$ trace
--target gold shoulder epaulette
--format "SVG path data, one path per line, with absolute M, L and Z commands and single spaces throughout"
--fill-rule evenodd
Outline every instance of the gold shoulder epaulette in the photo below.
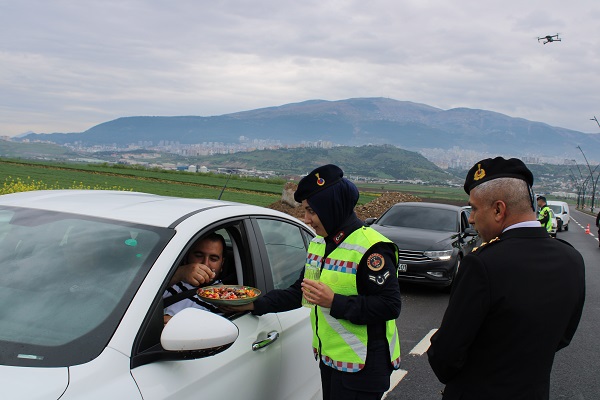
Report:
M 472 250 L 473 253 L 477 251 L 479 249 L 483 248 L 483 247 L 498 241 L 500 240 L 499 237 L 495 237 L 488 242 L 483 242 L 480 246 L 476 247 L 475 246 Z

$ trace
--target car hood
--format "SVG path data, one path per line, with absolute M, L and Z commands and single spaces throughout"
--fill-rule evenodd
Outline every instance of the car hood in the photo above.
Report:
M 46 400 L 59 399 L 65 391 L 68 385 L 68 368 L 64 367 L 54 368 L 19 367 L 13 366 L 0 366 L 0 386 L 2 389 L 2 397 L 4 398 L 28 400 L 29 399 L 44 399 Z
M 399 227 L 394 227 L 374 224 L 372 227 L 394 242 L 401 250 L 419 250 L 423 251 L 430 250 L 444 250 L 449 248 L 450 243 L 458 237 L 458 233 L 409 228 Z

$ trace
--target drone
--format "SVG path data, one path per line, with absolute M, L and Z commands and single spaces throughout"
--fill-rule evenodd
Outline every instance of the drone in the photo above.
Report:
M 541 39 L 542 40 L 544 45 L 550 42 L 561 41 L 560 37 L 559 39 L 559 35 L 558 33 L 555 35 L 549 35 L 542 37 L 537 37 L 539 43 Z

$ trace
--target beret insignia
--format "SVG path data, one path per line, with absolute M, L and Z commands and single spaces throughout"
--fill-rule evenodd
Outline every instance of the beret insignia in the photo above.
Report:
M 384 266 L 385 265 L 385 261 L 382 255 L 378 253 L 373 253 L 368 257 L 367 262 L 367 266 L 373 271 L 377 271 L 381 270 Z
M 323 186 L 325 183 L 325 179 L 321 178 L 319 175 L 319 173 L 316 173 L 315 175 L 317 179 L 316 183 L 318 184 L 316 185 Z
M 476 181 L 481 179 L 484 178 L 486 174 L 484 169 L 481 168 L 481 164 L 478 164 L 478 169 L 475 171 L 473 179 Z

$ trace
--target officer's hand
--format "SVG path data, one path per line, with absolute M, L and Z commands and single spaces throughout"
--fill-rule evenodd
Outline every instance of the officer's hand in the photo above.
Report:
M 321 282 L 308 279 L 304 279 L 301 285 L 304 297 L 310 302 L 319 306 L 327 308 L 331 308 L 333 302 L 334 294 L 333 290 L 323 283 Z
M 237 313 L 247 311 L 251 311 L 255 308 L 253 303 L 248 303 L 250 304 L 238 305 L 219 305 L 218 308 L 225 313 Z

